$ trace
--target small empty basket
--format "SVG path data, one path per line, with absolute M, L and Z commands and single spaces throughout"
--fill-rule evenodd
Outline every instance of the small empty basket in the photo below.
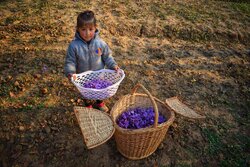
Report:
M 114 95 L 116 92 L 122 80 L 124 79 L 125 75 L 124 71 L 120 69 L 119 69 L 117 73 L 115 70 L 103 69 L 102 70 L 94 71 L 88 71 L 78 74 L 74 74 L 71 80 L 80 92 L 83 97 L 87 99 L 98 100 L 102 100 L 110 97 Z M 83 85 L 86 83 L 97 79 L 101 79 L 112 83 L 112 85 L 102 89 L 86 88 Z

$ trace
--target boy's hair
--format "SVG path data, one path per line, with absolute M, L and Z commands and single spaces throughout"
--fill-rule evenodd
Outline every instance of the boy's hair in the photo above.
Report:
M 96 27 L 96 20 L 94 12 L 90 11 L 91 10 L 87 10 L 83 12 L 78 15 L 77 20 L 77 26 L 78 28 L 82 27 L 87 24 L 91 23 L 95 25 Z

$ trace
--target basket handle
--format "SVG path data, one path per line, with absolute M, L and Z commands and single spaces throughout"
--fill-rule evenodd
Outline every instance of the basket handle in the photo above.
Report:
M 154 110 L 155 112 L 154 127 L 155 128 L 156 128 L 158 124 L 158 120 L 159 116 L 158 108 L 155 101 L 153 97 L 150 93 L 143 85 L 139 84 L 137 84 L 133 89 L 131 94 L 134 95 L 138 88 L 141 87 L 144 91 L 149 97 L 153 105 Z

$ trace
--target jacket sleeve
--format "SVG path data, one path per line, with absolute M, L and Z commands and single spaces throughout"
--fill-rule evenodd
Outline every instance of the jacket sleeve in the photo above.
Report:
M 114 59 L 112 55 L 112 52 L 106 43 L 104 46 L 102 57 L 102 59 L 105 65 L 110 69 L 114 69 L 114 68 L 117 64 Z
M 73 45 L 69 45 L 67 52 L 66 58 L 65 61 L 64 72 L 65 70 L 65 74 L 67 77 L 69 73 L 70 74 L 76 73 L 76 68 L 77 64 L 76 63 L 76 58 L 77 60 L 76 55 L 74 49 L 72 46 Z

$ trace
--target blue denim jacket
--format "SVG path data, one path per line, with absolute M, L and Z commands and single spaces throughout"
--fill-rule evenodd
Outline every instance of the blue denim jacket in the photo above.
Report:
M 69 45 L 66 56 L 64 69 L 66 77 L 69 74 L 77 73 L 81 73 L 90 70 L 94 70 L 92 71 L 103 69 L 106 67 L 110 69 L 113 69 L 117 64 L 112 56 L 112 53 L 110 49 L 106 43 L 99 37 L 99 31 L 97 30 L 94 37 L 90 42 L 88 45 L 82 38 L 81 38 L 79 33 L 77 31 L 75 34 L 75 38 Z

